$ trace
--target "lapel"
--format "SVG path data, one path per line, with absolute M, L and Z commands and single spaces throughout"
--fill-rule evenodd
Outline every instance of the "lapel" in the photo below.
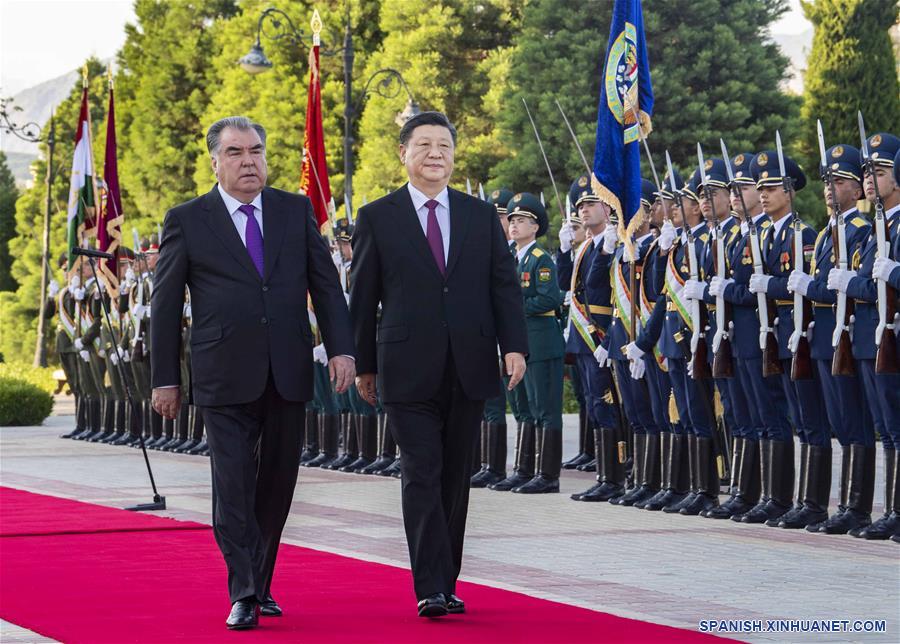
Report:
M 446 271 L 446 275 L 449 277 L 459 258 L 463 247 L 471 214 L 471 210 L 463 206 L 463 194 L 453 189 L 448 188 L 449 201 L 450 207 L 450 241 Z
M 269 279 L 279 254 L 285 234 L 288 218 L 294 213 L 288 213 L 279 194 L 275 190 L 266 187 L 262 193 L 264 253 L 264 283 Z
M 243 244 L 216 186 L 204 197 L 202 206 L 205 212 L 204 220 L 216 238 L 218 238 L 235 260 L 242 266 L 257 280 L 262 280 L 248 253 L 245 245 Z
M 422 260 L 433 274 L 442 281 L 444 280 L 439 271 L 418 218 L 406 184 L 391 194 L 391 202 L 397 206 L 397 212 L 398 222 L 405 237 L 419 254 Z M 451 244 L 453 237 L 451 229 Z

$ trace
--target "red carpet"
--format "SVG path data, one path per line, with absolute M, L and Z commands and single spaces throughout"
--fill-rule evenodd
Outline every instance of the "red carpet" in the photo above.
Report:
M 285 617 L 262 619 L 260 628 L 249 632 L 228 632 L 223 625 L 228 607 L 223 560 L 208 529 L 173 529 L 172 525 L 193 528 L 199 525 L 24 492 L 0 488 L 0 579 L 0 618 L 63 642 L 170 642 L 270 641 L 423 643 L 428 642 L 473 642 L 692 641 L 708 635 L 632 620 L 480 585 L 462 582 L 457 590 L 469 607 L 469 614 L 428 621 L 415 617 L 410 575 L 407 570 L 289 545 L 281 547 L 273 592 L 286 612 Z

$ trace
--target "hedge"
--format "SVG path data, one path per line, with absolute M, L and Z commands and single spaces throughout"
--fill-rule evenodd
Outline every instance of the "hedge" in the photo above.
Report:
M 50 415 L 53 405 L 53 398 L 50 393 L 33 384 L 20 379 L 0 377 L 0 426 L 38 426 Z

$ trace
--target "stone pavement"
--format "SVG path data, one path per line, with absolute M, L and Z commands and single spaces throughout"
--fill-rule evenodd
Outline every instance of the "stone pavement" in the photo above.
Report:
M 748 641 L 900 641 L 900 546 L 891 542 L 869 542 L 846 536 L 829 536 L 636 510 L 603 504 L 574 503 L 567 496 L 592 485 L 592 474 L 563 472 L 560 495 L 524 496 L 481 490 L 472 490 L 462 577 L 469 580 L 610 613 L 696 630 L 700 620 L 723 619 L 867 619 L 886 620 L 885 634 L 744 633 L 730 635 Z M 58 398 L 55 414 L 40 428 L 0 428 L 0 485 L 118 507 L 152 500 L 141 451 L 58 439 L 72 425 L 72 399 Z M 398 480 L 301 468 L 291 515 L 283 535 L 285 542 L 408 568 Z M 207 458 L 150 452 L 156 482 L 168 505 L 167 516 L 210 523 L 210 476 Z M 0 621 L 0 641 L 48 641 Z M 575 451 L 577 416 L 566 417 L 566 458 Z M 875 513 L 880 516 L 884 474 L 878 470 Z

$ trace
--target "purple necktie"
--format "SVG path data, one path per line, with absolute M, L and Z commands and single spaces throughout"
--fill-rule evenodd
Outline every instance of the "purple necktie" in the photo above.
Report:
M 254 206 L 250 204 L 243 204 L 238 209 L 247 216 L 247 222 L 245 234 L 246 247 L 251 258 L 261 278 L 264 272 L 264 263 L 263 240 L 261 231 L 258 223 L 254 215 Z
M 441 275 L 445 275 L 446 269 L 442 234 L 437 220 L 436 209 L 439 204 L 437 201 L 432 199 L 425 202 L 428 212 L 427 216 L 426 235 L 427 241 Z

